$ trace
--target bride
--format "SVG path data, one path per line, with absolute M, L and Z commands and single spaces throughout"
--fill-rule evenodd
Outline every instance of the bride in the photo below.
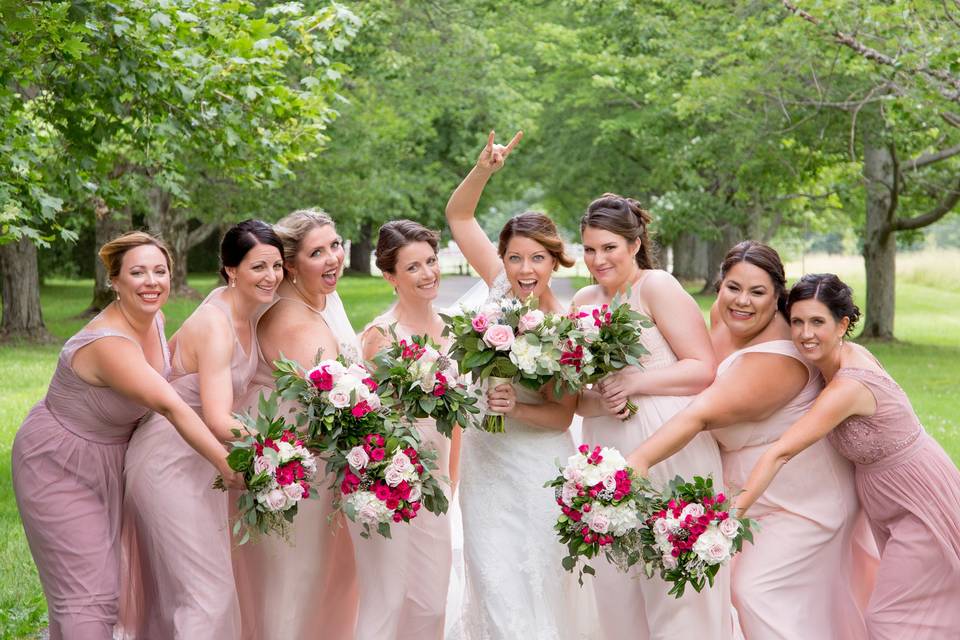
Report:
M 542 484 L 557 474 L 556 460 L 564 461 L 575 451 L 569 432 L 577 397 L 556 398 L 544 389 L 540 393 L 505 384 L 488 391 L 488 408 L 505 415 L 505 433 L 490 433 L 471 428 L 464 431 L 461 458 L 460 501 L 463 522 L 465 583 L 462 635 L 465 640 L 505 640 L 526 637 L 542 640 L 570 640 L 583 637 L 578 630 L 586 624 L 577 612 L 590 590 L 579 590 L 574 576 L 561 568 L 564 547 L 558 543 L 553 529 L 556 507 L 552 492 Z M 542 213 L 526 212 L 512 217 L 502 229 L 497 248 L 487 237 L 475 218 L 475 210 L 486 182 L 501 167 L 523 135 L 518 132 L 506 147 L 495 143 L 492 131 L 475 167 L 452 194 L 445 211 L 449 227 L 464 256 L 490 289 L 486 302 L 497 302 L 506 296 L 524 299 L 532 295 L 545 313 L 565 311 L 549 286 L 551 274 L 561 265 L 573 266 L 552 220 Z

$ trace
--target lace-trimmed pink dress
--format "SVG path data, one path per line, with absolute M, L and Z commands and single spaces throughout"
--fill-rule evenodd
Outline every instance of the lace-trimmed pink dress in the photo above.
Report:
M 140 640 L 171 639 L 237 640 L 240 633 L 240 616 L 231 561 L 231 533 L 228 520 L 228 493 L 211 488 L 217 473 L 213 466 L 188 445 L 164 416 L 155 413 L 145 420 L 132 438 L 126 455 L 124 510 L 124 565 L 121 607 L 121 637 Z M 231 377 L 235 409 L 257 367 L 257 350 L 252 326 L 251 350 L 247 353 L 235 335 L 231 366 Z M 174 353 L 171 383 L 186 403 L 202 417 L 199 374 L 185 372 L 178 351 Z M 224 313 L 233 327 L 229 305 L 222 298 L 224 287 L 213 290 L 200 306 L 212 305 Z
M 625 575 L 604 561 L 592 563 L 597 575 L 592 580 L 600 617 L 601 632 L 597 637 L 606 640 L 670 639 L 688 637 L 703 640 L 723 640 L 739 637 L 739 630 L 735 629 L 730 592 L 730 571 L 725 568 L 718 573 L 713 587 L 698 593 L 689 588 L 679 600 L 668 594 L 669 586 L 657 576 L 648 580 L 638 566 Z M 674 415 L 688 406 L 694 396 L 652 396 L 644 395 L 631 398 L 638 407 L 637 413 L 626 422 L 612 416 L 586 417 L 583 421 L 583 441 L 588 444 L 615 447 L 626 455 L 641 444 Z M 718 489 L 723 477 L 720 456 L 716 441 L 709 432 L 699 434 L 679 452 L 650 469 L 650 477 L 654 484 L 661 487 L 678 474 L 689 479 L 695 475 L 712 476 Z M 677 362 L 677 357 L 660 331 L 654 326 L 641 332 L 641 341 L 649 352 L 641 361 L 645 370 L 667 367 Z M 631 306 L 640 313 L 652 317 L 640 297 L 645 275 L 633 289 L 630 299 Z
M 450 519 L 447 514 L 438 516 L 422 509 L 417 517 L 408 524 L 392 525 L 392 539 L 385 539 L 375 533 L 367 540 L 360 537 L 360 528 L 350 522 L 360 584 L 360 604 L 356 640 L 442 640 L 444 636 L 445 611 L 452 559 L 452 536 Z M 423 445 L 437 451 L 438 475 L 449 479 L 450 440 L 438 432 L 434 419 L 419 419 L 415 425 Z M 374 319 L 368 328 L 394 326 L 399 338 L 410 339 L 411 335 L 389 312 Z M 441 342 L 441 348 L 445 353 L 447 345 Z M 450 499 L 449 487 L 445 486 L 445 492 Z
M 108 337 L 133 338 L 112 329 L 83 329 L 65 342 L 45 398 L 32 408 L 16 435 L 12 450 L 13 485 L 23 525 L 48 603 L 50 639 L 103 640 L 110 638 L 118 614 L 121 517 L 124 455 L 133 430 L 148 410 L 107 387 L 94 386 L 82 380 L 71 367 L 75 352 L 97 340 Z M 164 356 L 164 376 L 169 373 L 169 354 L 159 313 L 155 322 Z
M 856 380 L 875 396 L 877 408 L 873 416 L 854 416 L 845 420 L 828 435 L 829 442 L 843 455 L 856 464 L 856 489 L 880 548 L 881 555 L 876 586 L 870 600 L 866 621 L 870 640 L 937 640 L 960 637 L 960 472 L 938 443 L 923 430 L 906 394 L 886 373 L 860 368 L 841 368 L 835 376 Z
M 752 544 L 747 544 L 731 563 L 732 596 L 746 640 L 857 640 L 866 638 L 866 629 L 851 588 L 853 548 L 851 539 L 860 509 L 854 486 L 853 466 L 824 441 L 819 441 L 795 457 L 781 471 L 748 513 L 761 524 Z M 807 369 L 808 382 L 797 396 L 765 419 L 712 431 L 721 449 L 725 485 L 730 492 L 743 488 L 755 464 L 772 443 L 809 410 L 822 389 L 823 381 L 818 371 L 804 361 L 791 340 L 772 340 L 733 352 L 719 365 L 717 375 L 722 376 L 738 359 L 749 354 L 775 354 L 799 360 Z
M 315 496 L 300 505 L 297 516 L 289 529 L 289 541 L 271 536 L 233 548 L 234 568 L 241 610 L 243 640 L 348 640 L 353 638 L 357 615 L 357 578 L 352 545 L 342 512 L 335 515 L 332 507 L 334 496 L 329 476 L 316 484 Z M 275 390 L 271 363 L 267 363 L 258 348 L 258 370 L 239 404 L 243 409 L 256 413 L 261 392 L 267 396 Z M 327 296 L 327 307 L 317 314 L 326 321 L 341 344 L 341 350 L 356 349 L 352 328 L 339 330 L 347 336 L 342 341 L 336 328 L 347 322 L 342 303 L 335 292 Z M 235 510 L 236 494 L 231 494 L 231 511 Z M 286 298 L 291 302 L 304 304 L 296 298 Z

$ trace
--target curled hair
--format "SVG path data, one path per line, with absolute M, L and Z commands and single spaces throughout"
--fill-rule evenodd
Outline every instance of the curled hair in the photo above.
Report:
M 258 244 L 265 244 L 273 246 L 283 255 L 283 244 L 271 226 L 264 221 L 253 219 L 248 219 L 229 228 L 222 239 L 220 246 L 220 273 L 224 280 L 230 282 L 225 267 L 237 267 L 249 251 Z
M 742 262 L 748 263 L 765 271 L 772 281 L 777 301 L 777 308 L 785 318 L 789 318 L 787 308 L 787 295 L 785 271 L 783 263 L 777 251 L 765 244 L 754 240 L 747 240 L 737 244 L 729 250 L 720 266 L 720 275 L 716 285 L 718 292 L 721 283 L 733 267 Z
M 788 316 L 793 305 L 798 301 L 814 299 L 824 304 L 829 310 L 835 321 L 839 322 L 845 317 L 850 320 L 845 335 L 849 335 L 860 318 L 860 310 L 853 301 L 853 293 L 851 288 L 834 274 L 825 273 L 823 274 L 805 274 L 790 290 L 786 306 L 786 312 Z
M 157 237 L 142 231 L 133 231 L 121 235 L 104 244 L 98 251 L 98 255 L 106 270 L 109 278 L 115 278 L 119 276 L 124 255 L 129 251 L 137 247 L 150 245 L 158 248 L 165 258 L 168 271 L 172 271 L 172 261 L 169 250 L 163 241 Z
M 405 219 L 389 221 L 380 227 L 378 239 L 375 251 L 375 262 L 378 269 L 382 272 L 395 273 L 398 252 L 404 247 L 415 242 L 426 242 L 436 254 L 439 244 L 439 233 L 429 229 L 417 222 Z
M 292 212 L 277 222 L 274 229 L 282 242 L 283 246 L 282 254 L 285 262 L 292 262 L 302 246 L 303 241 L 309 232 L 318 227 L 329 226 L 335 227 L 333 219 L 326 213 L 320 210 L 312 209 L 305 209 Z
M 555 260 L 554 268 L 555 272 L 560 266 L 569 267 L 575 265 L 575 260 L 566 253 L 564 243 L 553 220 L 544 214 L 539 212 L 528 211 L 511 217 L 500 231 L 498 246 L 498 255 L 502 260 L 505 255 L 509 241 L 515 236 L 526 237 L 542 245 Z
M 640 239 L 640 248 L 635 257 L 638 266 L 642 269 L 656 269 L 656 260 L 653 255 L 648 227 L 652 220 L 651 214 L 640 206 L 638 201 L 612 193 L 606 193 L 590 203 L 580 222 L 581 235 L 587 227 L 605 230 L 622 237 L 630 244 Z

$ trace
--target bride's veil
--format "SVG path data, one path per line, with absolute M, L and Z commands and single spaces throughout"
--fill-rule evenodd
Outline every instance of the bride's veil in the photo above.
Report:
M 477 282 L 448 307 L 443 312 L 450 314 L 459 313 L 462 309 L 475 310 L 482 306 L 486 301 L 489 295 L 489 287 L 482 278 Z

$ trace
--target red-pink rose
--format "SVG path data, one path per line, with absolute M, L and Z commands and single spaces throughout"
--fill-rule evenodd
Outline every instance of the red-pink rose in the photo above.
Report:
M 357 418 L 361 418 L 369 413 L 373 410 L 369 403 L 365 400 L 362 400 L 354 406 L 351 410 L 352 415 Z
M 375 461 L 380 461 L 384 459 L 385 455 L 385 449 L 383 448 L 379 447 L 374 449 L 370 453 L 370 458 Z

